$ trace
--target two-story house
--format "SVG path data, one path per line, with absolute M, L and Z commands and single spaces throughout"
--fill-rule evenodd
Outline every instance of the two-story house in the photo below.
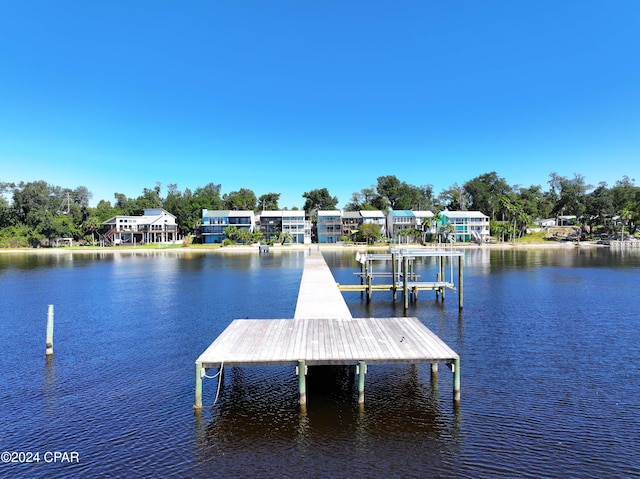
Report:
M 105 231 L 101 236 L 101 241 L 106 245 L 136 244 L 153 243 L 162 243 L 173 242 L 177 240 L 177 232 L 176 217 L 162 208 L 145 209 L 142 215 L 119 215 L 111 218 L 103 223 Z

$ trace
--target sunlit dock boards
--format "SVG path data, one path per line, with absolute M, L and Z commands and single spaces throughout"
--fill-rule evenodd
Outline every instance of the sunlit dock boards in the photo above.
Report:
M 299 379 L 300 404 L 306 404 L 306 371 L 308 366 L 331 365 L 356 366 L 358 373 L 359 404 L 364 402 L 364 381 L 367 364 L 412 363 L 432 363 L 432 373 L 440 362 L 447 364 L 454 373 L 453 390 L 454 402 L 458 403 L 460 399 L 460 357 L 416 318 L 352 318 L 347 306 L 323 257 L 318 251 L 306 258 L 294 319 L 235 319 L 196 360 L 196 376 L 195 407 L 198 411 L 202 406 L 202 380 L 208 369 L 217 369 L 220 375 L 224 367 L 273 366 L 295 366 Z
M 303 320 L 280 319 L 272 320 L 248 319 L 234 320 L 197 360 L 205 369 L 218 368 L 222 365 L 239 367 L 254 366 L 298 365 L 299 360 L 304 360 L 307 366 L 322 365 L 355 365 L 364 360 L 369 364 L 394 363 L 454 362 L 460 357 L 439 338 L 415 318 L 397 318 L 310 318 Z
M 327 318 L 348 318 L 352 317 L 350 312 L 339 289 L 335 287 L 336 283 L 326 262 L 319 251 L 313 251 L 305 260 L 294 318 L 299 319 L 316 318 L 320 317 Z

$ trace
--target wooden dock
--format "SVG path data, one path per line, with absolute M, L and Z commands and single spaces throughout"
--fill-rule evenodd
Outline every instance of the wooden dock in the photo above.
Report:
M 294 319 L 235 319 L 200 356 L 196 361 L 195 409 L 199 410 L 202 406 L 202 382 L 207 370 L 214 369 L 221 375 L 224 367 L 273 366 L 295 366 L 299 379 L 300 404 L 306 404 L 306 374 L 308 366 L 331 365 L 356 366 L 358 377 L 359 403 L 364 403 L 364 382 L 367 364 L 398 363 L 432 363 L 432 372 L 437 371 L 437 363 L 446 363 L 454 372 L 453 391 L 454 403 L 460 403 L 460 356 L 427 328 L 416 318 L 352 318 L 347 306 L 324 259 L 319 252 L 313 252 L 306 259 Z

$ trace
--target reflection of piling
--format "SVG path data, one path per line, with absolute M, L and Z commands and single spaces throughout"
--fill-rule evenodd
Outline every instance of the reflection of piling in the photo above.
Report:
M 50 358 L 53 354 L 53 339 L 54 317 L 54 305 L 48 305 L 47 321 L 46 340 L 46 356 Z

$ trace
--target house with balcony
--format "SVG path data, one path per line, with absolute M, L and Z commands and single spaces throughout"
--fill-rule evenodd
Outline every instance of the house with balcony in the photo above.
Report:
M 317 212 L 317 242 L 321 244 L 332 243 L 338 243 L 342 234 L 342 212 L 339 210 L 323 210 Z
M 454 237 L 456 242 L 478 242 L 480 243 L 488 241 L 490 232 L 489 225 L 490 220 L 488 216 L 479 211 L 440 211 L 441 219 L 440 224 L 444 225 L 448 223 L 454 227 Z
M 376 210 L 360 210 L 359 213 L 361 217 L 361 224 L 374 224 L 378 225 L 380 229 L 381 235 L 386 236 L 386 229 L 387 221 L 385 215 L 382 211 Z
M 302 210 L 285 210 L 283 211 L 262 211 L 257 218 L 257 225 L 260 231 L 263 235 L 263 242 L 279 241 L 281 233 L 283 233 L 291 235 L 291 241 L 295 244 L 311 244 L 311 223 L 305 219 L 305 212 Z
M 415 216 L 413 211 L 409 210 L 392 210 L 388 212 L 386 220 L 386 229 L 388 237 L 398 243 L 400 239 L 400 231 L 407 229 L 411 229 L 415 228 Z
M 178 239 L 177 234 L 177 230 L 176 217 L 162 208 L 156 208 L 152 209 L 145 209 L 142 215 L 119 215 L 111 218 L 103 223 L 104 231 L 101 235 L 101 242 L 106 246 L 128 244 L 165 243 L 174 242 Z
M 198 232 L 203 244 L 221 244 L 226 238 L 225 229 L 229 226 L 234 226 L 240 229 L 246 229 L 253 233 L 255 225 L 255 215 L 253 211 L 243 210 L 212 210 L 202 209 L 202 219 L 198 227 Z

